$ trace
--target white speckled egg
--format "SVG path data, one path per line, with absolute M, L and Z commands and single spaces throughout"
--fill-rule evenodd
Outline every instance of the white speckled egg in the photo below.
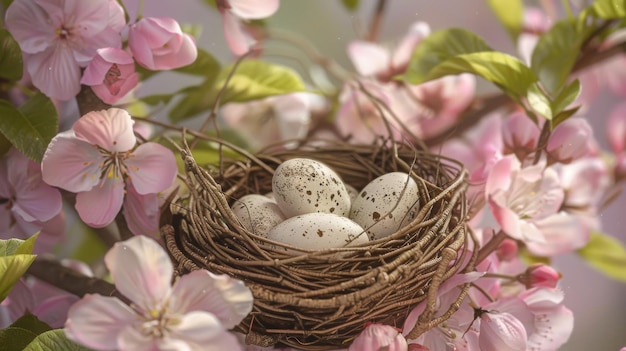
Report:
M 274 200 L 262 195 L 250 194 L 242 197 L 233 203 L 231 208 L 234 214 L 239 220 L 243 227 L 244 227 L 256 235 L 266 237 L 271 228 L 284 221 L 286 218 Z
M 288 217 L 309 213 L 319 212 L 330 213 L 348 217 L 350 209 L 350 198 L 347 190 L 342 180 L 334 171 L 324 164 L 314 160 L 301 158 L 295 158 L 286 161 L 279 165 L 275 171 L 272 182 L 272 189 L 276 202 L 284 214 Z
M 406 217 L 418 213 L 414 206 L 418 200 L 418 188 L 416 183 L 407 173 L 399 172 L 391 172 L 383 175 L 373 180 L 364 187 L 352 204 L 349 217 L 362 227 L 367 230 L 370 240 L 380 239 L 389 235 L 395 232 L 402 226 L 403 222 L 407 224 Z
M 361 227 L 353 221 L 346 217 L 328 213 L 308 213 L 290 218 L 272 228 L 267 235 L 268 239 L 300 248 L 310 250 L 317 250 L 350 246 L 366 243 L 369 241 L 367 235 Z

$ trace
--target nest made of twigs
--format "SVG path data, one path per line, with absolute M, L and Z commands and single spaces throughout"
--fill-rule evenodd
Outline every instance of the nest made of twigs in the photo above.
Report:
M 190 193 L 188 198 L 172 205 L 173 221 L 162 228 L 166 243 L 179 275 L 203 268 L 216 273 L 228 274 L 245 282 L 254 295 L 254 309 L 236 329 L 247 334 L 246 342 L 261 346 L 284 345 L 307 350 L 320 350 L 346 347 L 364 328 L 367 322 L 378 322 L 401 327 L 407 315 L 415 305 L 425 300 L 428 305 L 411 334 L 415 337 L 448 318 L 454 311 L 453 306 L 444 313 L 434 311 L 437 289 L 442 282 L 461 269 L 462 262 L 468 262 L 466 248 L 466 172 L 458 162 L 401 144 L 387 141 L 373 145 L 353 145 L 329 142 L 319 146 L 302 146 L 295 149 L 269 151 L 241 160 L 224 161 L 222 170 L 208 170 L 198 166 L 188 150 L 182 150 Z M 394 171 L 410 172 L 419 187 L 420 212 L 413 221 L 390 236 L 364 245 L 302 253 L 284 250 L 285 246 L 254 235 L 239 223 L 230 208 L 233 201 L 247 194 L 264 194 L 270 192 L 273 172 L 281 162 L 294 157 L 315 159 L 328 165 L 340 175 L 345 183 L 360 189 L 376 177 Z M 466 290 L 460 289 L 459 299 L 463 298 Z

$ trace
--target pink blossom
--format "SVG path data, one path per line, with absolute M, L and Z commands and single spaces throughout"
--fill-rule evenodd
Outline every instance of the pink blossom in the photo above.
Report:
M 81 219 L 90 226 L 101 227 L 109 225 L 122 206 L 125 195 L 129 188 L 126 184 L 130 184 L 136 193 L 141 195 L 154 194 L 164 190 L 172 184 L 176 175 L 175 157 L 170 150 L 158 144 L 150 142 L 144 143 L 136 147 L 136 140 L 132 126 L 133 122 L 127 111 L 115 108 L 87 113 L 76 122 L 71 130 L 58 134 L 50 143 L 42 161 L 42 172 L 44 181 L 51 185 L 60 187 L 69 191 L 77 193 L 75 206 Z
M 279 4 L 279 0 L 218 0 L 217 3 L 222 20 L 224 33 L 227 43 L 233 54 L 240 56 L 245 54 L 249 51 L 251 46 L 255 44 L 255 40 L 246 33 L 242 21 L 261 19 L 271 16 L 278 10 Z
M 545 242 L 545 237 L 541 228 L 541 221 L 548 219 L 557 214 L 564 198 L 564 192 L 560 185 L 557 174 L 552 168 L 546 168 L 541 164 L 533 165 L 522 169 L 519 159 L 509 155 L 504 157 L 495 164 L 488 175 L 485 192 L 492 213 L 504 232 L 514 239 L 530 242 Z
M 517 242 L 511 239 L 507 238 L 502 241 L 498 248 L 496 252 L 497 256 L 500 261 L 508 261 L 512 260 L 517 257 L 519 252 Z
M 221 116 L 228 125 L 235 130 L 247 142 L 249 147 L 256 150 L 267 145 L 285 140 L 305 137 L 308 133 L 312 114 L 316 111 L 325 108 L 326 102 L 319 96 L 308 93 L 292 93 L 244 103 L 231 103 L 224 105 L 221 109 Z
M 402 334 L 395 328 L 392 326 L 374 323 L 367 326 L 366 327 L 353 342 L 348 349 L 348 351 L 407 351 L 407 343 Z
M 408 94 L 417 105 L 416 112 L 412 118 L 416 121 L 419 126 L 419 131 L 418 135 L 422 138 L 427 138 L 440 134 L 455 123 L 462 112 L 468 107 L 474 98 L 476 84 L 476 80 L 475 76 L 468 74 L 462 74 L 447 76 L 414 86 L 407 86 Z
M 572 117 L 559 124 L 552 132 L 547 142 L 546 150 L 551 159 L 563 163 L 569 163 L 577 159 L 590 154 L 594 148 L 592 141 L 593 137 L 593 131 L 590 125 L 585 119 L 578 117 Z
M 572 333 L 574 324 L 574 317 L 572 311 L 566 308 L 563 304 L 564 293 L 559 289 L 543 288 L 539 287 L 524 291 L 519 294 L 519 298 L 523 300 L 530 310 L 533 316 L 532 326 L 529 330 L 528 337 L 527 346 L 529 350 L 546 351 L 553 351 L 559 349 L 568 340 Z
M 190 35 L 183 33 L 177 21 L 171 18 L 157 18 L 150 17 L 143 18 L 129 27 L 128 39 L 129 49 L 138 63 L 145 68 L 152 70 L 169 70 L 185 66 L 194 62 L 197 57 L 197 48 L 194 40 Z
M 14 237 L 25 239 L 40 231 L 40 236 L 35 245 L 35 253 L 47 252 L 63 238 L 65 230 L 65 218 L 62 212 L 62 199 L 59 190 L 52 187 L 42 181 L 40 165 L 30 160 L 13 148 L 8 154 L 0 158 L 0 238 L 8 239 Z
M 372 76 L 377 78 L 382 81 L 389 81 L 394 75 L 403 73 L 415 48 L 421 40 L 430 34 L 430 28 L 427 23 L 421 22 L 417 22 L 412 24 L 408 31 L 401 40 L 399 45 L 392 50 L 375 43 L 361 40 L 352 41 L 348 46 L 348 54 L 358 73 L 364 76 Z
M 98 49 L 96 55 L 86 68 L 81 79 L 81 84 L 89 85 L 97 96 L 104 102 L 111 105 L 117 102 L 138 85 L 139 77 L 135 70 L 135 65 L 132 56 L 124 50 L 116 48 L 104 48 Z
M 105 262 L 110 271 L 117 290 L 133 302 L 130 307 L 117 298 L 89 294 L 70 308 L 64 330 L 69 339 L 91 348 L 99 350 L 167 350 L 180 349 L 198 351 L 203 351 L 242 350 L 234 335 L 226 330 L 238 324 L 252 309 L 252 294 L 244 284 L 225 275 L 215 275 L 205 270 L 198 270 L 181 277 L 171 285 L 173 267 L 165 250 L 155 241 L 144 236 L 138 236 L 117 244 L 105 255 Z
M 539 39 L 540 35 L 548 31 L 552 24 L 550 18 L 540 9 L 533 7 L 526 7 L 524 12 L 522 33 L 519 34 L 517 45 L 518 52 L 523 59 L 528 64 L 530 64 L 533 50 Z
M 477 344 L 477 339 L 474 339 L 472 333 L 464 333 L 473 322 L 474 311 L 465 300 L 456 312 L 446 322 L 434 328 L 427 331 L 416 339 L 412 340 L 408 340 L 410 345 L 419 345 L 430 351 L 449 351 L 456 350 L 479 351 Z M 466 283 L 475 282 L 485 274 L 482 272 L 473 272 L 465 274 L 458 274 L 450 278 L 441 285 L 437 292 L 437 303 L 438 309 L 435 313 L 435 317 L 443 314 L 456 299 L 459 294 L 458 287 Z M 403 335 L 408 335 L 416 324 L 419 317 L 425 310 L 426 306 L 426 302 L 422 302 L 415 307 L 409 314 L 404 322 L 403 331 Z
M 107 47 L 121 47 L 121 38 L 119 34 L 125 23 L 123 10 L 115 0 L 96 0 L 92 1 L 70 0 L 47 1 L 37 0 L 16 0 L 8 7 L 6 15 L 6 26 L 19 44 L 24 54 L 26 68 L 35 86 L 50 97 L 62 100 L 67 100 L 75 96 L 80 91 L 80 68 L 85 66 L 94 56 L 98 48 Z
M 527 320 L 532 320 L 532 315 L 525 303 L 516 298 L 508 298 L 499 300 L 482 308 L 480 316 L 479 343 L 481 350 L 516 351 L 525 351 L 527 347 L 527 341 L 528 337 L 527 328 L 520 318 L 520 314 Z

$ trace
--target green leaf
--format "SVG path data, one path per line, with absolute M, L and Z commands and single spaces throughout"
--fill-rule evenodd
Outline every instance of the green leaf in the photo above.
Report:
M 229 82 L 221 98 L 221 104 L 232 102 L 245 102 L 253 100 L 265 98 L 271 96 L 297 92 L 306 90 L 303 82 L 300 76 L 290 68 L 257 60 L 245 60 L 239 64 L 235 72 Z M 217 96 L 218 92 L 224 85 L 235 64 L 233 64 L 223 69 L 216 81 L 214 87 L 213 96 Z
M 28 312 L 26 312 L 23 316 L 11 324 L 11 327 L 22 328 L 30 331 L 38 335 L 52 329 L 48 324 L 40 320 L 34 315 Z
M 359 0 L 341 0 L 342 3 L 345 8 L 350 11 L 353 11 L 357 9 L 359 4 Z
M 29 330 L 23 328 L 17 327 L 9 327 L 0 331 L 0 351 L 9 351 L 22 350 L 33 340 L 37 337 L 37 334 Z
M 56 351 L 60 350 L 69 351 L 90 351 L 90 349 L 70 341 L 65 335 L 63 329 L 56 329 L 45 332 L 39 335 L 22 350 L 25 351 Z
M 17 109 L 7 101 L 0 99 L 0 132 L 19 150 L 29 158 L 37 162 L 40 162 L 47 147 L 52 138 L 56 135 L 58 127 L 58 122 L 57 111 L 50 99 L 39 92 Z
M 181 90 L 179 93 L 183 92 L 183 98 L 170 110 L 169 117 L 172 122 L 178 122 L 192 117 L 202 112 L 208 111 L 213 107 L 214 101 L 214 97 L 211 96 L 211 91 L 214 85 L 214 79 L 209 78 L 197 86 L 188 87 Z
M 614 238 L 605 234 L 594 232 L 591 236 L 589 241 L 586 246 L 576 252 L 588 263 L 593 267 L 611 278 L 621 281 L 626 282 L 626 250 L 623 244 Z
M 552 110 L 554 114 L 558 114 L 562 111 L 566 109 L 579 95 L 581 91 L 581 85 L 578 79 L 577 79 L 572 82 L 563 88 L 552 101 Z
M 16 81 L 21 79 L 23 70 L 23 63 L 21 50 L 18 44 L 7 30 L 0 28 L 0 78 L 4 78 L 11 81 Z
M 559 124 L 575 114 L 580 109 L 582 105 L 572 108 L 573 109 L 564 110 L 560 112 L 554 117 L 553 118 L 551 122 L 551 128 L 553 129 Z
M 506 54 L 498 52 L 477 52 L 475 53 L 460 55 L 449 59 L 438 65 L 432 69 L 426 78 L 430 80 L 442 77 L 448 75 L 452 75 L 464 73 L 471 73 L 479 76 L 490 82 L 494 83 L 514 98 L 518 99 L 526 94 L 531 85 L 538 80 L 533 71 L 516 58 Z
M 596 0 L 591 7 L 590 13 L 597 17 L 605 19 L 617 19 L 626 17 L 626 0 Z
M 4 155 L 11 149 L 12 145 L 10 141 L 1 133 L 0 134 L 0 157 L 2 157 Z
M 36 255 L 28 254 L 21 254 L 17 255 L 7 256 L 0 257 L 0 301 L 4 300 L 14 285 L 23 275 L 35 259 Z
M 176 95 L 174 94 L 153 94 L 155 95 L 150 95 L 139 99 L 139 100 L 148 105 L 153 106 L 161 104 L 161 103 L 166 104 Z
M 533 110 L 533 111 L 542 116 L 549 121 L 553 118 L 553 114 L 551 106 L 551 102 L 549 98 L 542 92 L 540 88 L 536 83 L 530 85 L 527 94 L 527 99 L 528 103 Z
M 556 23 L 551 29 L 540 37 L 533 52 L 531 60 L 531 67 L 538 77 L 542 85 L 547 92 L 554 95 L 560 90 L 567 80 L 578 57 L 584 37 L 578 30 L 574 20 L 565 20 Z
M 453 28 L 435 32 L 430 35 L 420 42 L 413 53 L 409 62 L 406 72 L 399 78 L 412 84 L 418 84 L 426 81 L 429 74 L 434 67 L 449 59 L 458 55 L 493 50 L 479 36 L 466 30 L 457 28 Z
M 195 75 L 208 77 L 215 76 L 219 73 L 221 65 L 211 54 L 206 51 L 202 49 L 198 49 L 198 55 L 196 59 L 192 64 L 173 70 L 175 72 Z
M 496 16 L 505 28 L 513 40 L 516 41 L 522 29 L 523 21 L 524 5 L 522 0 L 488 0 L 487 2 Z
M 13 238 L 12 239 L 2 240 L 0 238 L 0 257 L 5 256 L 17 255 L 22 254 L 31 254 L 33 250 L 35 242 L 39 234 L 39 233 L 33 235 L 29 238 L 25 240 Z

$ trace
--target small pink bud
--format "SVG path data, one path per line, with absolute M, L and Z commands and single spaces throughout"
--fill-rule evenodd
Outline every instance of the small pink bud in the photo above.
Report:
M 516 241 L 507 238 L 501 243 L 497 249 L 496 254 L 500 261 L 510 261 L 518 256 L 518 246 Z
M 502 136 L 505 148 L 505 154 L 513 153 L 522 161 L 526 156 L 535 151 L 540 135 L 540 129 L 527 115 L 520 111 L 513 114 L 507 118 L 503 125 L 502 132 Z
M 558 125 L 553 131 L 548 141 L 546 149 L 550 158 L 556 162 L 569 163 L 574 160 L 589 154 L 593 151 L 593 132 L 591 127 L 585 119 L 576 117 L 567 120 Z
M 526 272 L 518 276 L 518 281 L 525 285 L 528 289 L 536 287 L 555 288 L 557 285 L 558 281 L 562 276 L 560 272 L 558 272 L 551 267 L 543 264 L 534 264 L 527 268 Z
M 95 94 L 104 102 L 111 105 L 116 103 L 134 88 L 137 86 L 139 79 L 138 75 L 135 71 L 134 61 L 131 55 L 122 49 L 116 48 L 103 48 L 97 50 L 97 54 L 87 66 L 81 79 L 81 84 L 87 85 L 91 86 Z

